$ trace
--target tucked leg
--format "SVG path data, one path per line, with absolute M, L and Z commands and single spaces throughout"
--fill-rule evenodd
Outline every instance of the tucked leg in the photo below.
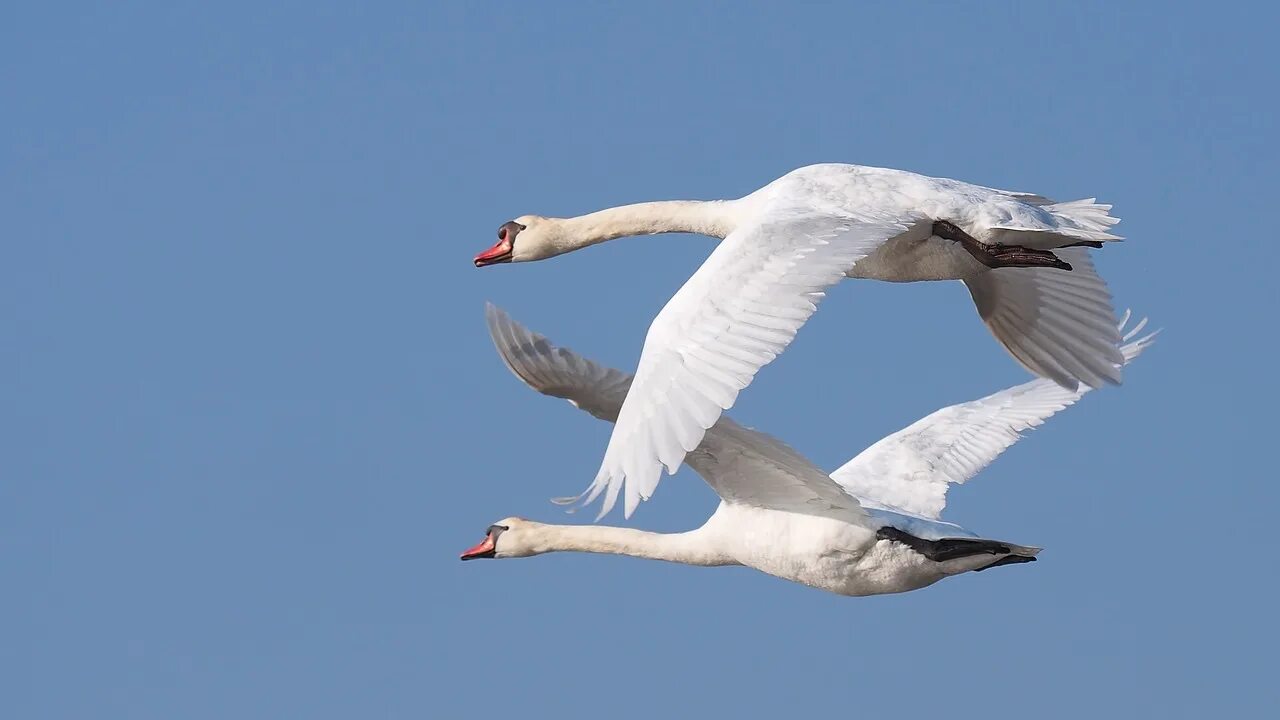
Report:
M 980 572 L 987 569 L 1008 565 L 1025 563 L 1036 562 L 1037 558 L 1033 557 L 1016 555 L 1009 555 L 1003 557 L 991 564 L 980 568 L 975 568 L 974 572 Z
M 991 268 L 1050 267 L 1068 271 L 1072 270 L 1072 266 L 1059 258 L 1051 251 L 1035 249 L 1012 245 L 981 243 L 953 223 L 943 220 L 934 221 L 932 232 L 937 237 L 957 242 L 976 259 Z M 1086 244 L 1091 241 L 1084 241 L 1076 244 Z
M 890 526 L 878 529 L 877 537 L 906 545 L 915 551 L 936 562 L 941 562 L 976 555 L 1001 555 L 1010 553 L 1011 549 L 1005 544 L 990 540 L 962 538 L 944 538 L 934 541 L 920 538 Z

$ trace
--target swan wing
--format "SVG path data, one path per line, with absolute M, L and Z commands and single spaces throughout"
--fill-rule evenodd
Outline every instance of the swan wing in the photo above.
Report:
M 491 337 L 503 361 L 511 372 L 527 385 L 543 394 L 567 400 L 572 405 L 602 420 L 615 423 L 633 377 L 619 370 L 602 366 L 567 349 L 553 345 L 547 338 L 524 327 L 495 305 L 486 303 L 486 319 Z
M 629 518 L 641 500 L 649 498 L 658 485 L 663 465 L 672 474 L 724 411 L 733 405 L 739 392 L 751 382 L 756 372 L 783 351 L 815 310 L 827 287 L 839 281 L 848 269 L 888 240 L 909 230 L 920 219 L 912 215 L 856 216 L 829 210 L 770 210 L 730 233 L 656 317 L 648 331 L 634 381 L 622 407 L 596 478 L 584 493 L 586 505 L 605 494 L 599 517 L 605 516 L 625 488 L 624 515 Z
M 1020 438 L 1023 432 L 1036 427 L 1061 410 L 1073 404 L 1092 388 L 1082 385 L 1071 391 L 1048 379 L 1040 378 L 983 398 L 938 410 L 904 429 L 882 439 L 830 474 L 846 491 L 870 501 L 937 520 L 944 507 L 949 484 L 962 484 L 989 464 Z M 1154 342 L 1155 332 L 1135 340 L 1130 340 L 1147 324 L 1145 319 L 1123 335 L 1122 362 L 1126 365 Z M 1128 312 L 1120 324 L 1121 332 L 1129 318 Z
M 740 425 L 727 416 L 721 416 L 715 425 L 707 431 L 698 447 L 686 455 L 686 461 L 725 501 L 784 511 L 868 521 L 867 516 L 857 499 L 847 492 L 825 472 L 781 440 L 759 431 Z
M 965 280 L 979 314 L 997 340 L 1018 362 L 1035 375 L 1053 380 L 1071 391 L 1081 382 L 1093 387 L 1120 382 L 1122 361 L 1118 352 L 1119 339 L 1109 290 L 1097 272 L 1086 248 L 1059 248 L 1054 253 L 1072 265 L 1074 270 L 1066 272 L 1053 268 L 1010 268 L 993 270 Z
M 767 434 L 741 426 L 727 417 L 721 417 L 706 433 L 700 445 L 686 457 L 690 466 L 726 501 L 795 512 L 824 514 L 835 511 L 847 517 L 850 512 L 863 515 L 857 501 L 820 469 L 783 442 Z M 492 339 L 506 366 L 525 384 L 543 394 L 568 400 L 571 404 L 602 420 L 616 422 L 633 376 L 598 364 L 525 328 L 500 309 L 490 304 L 486 308 L 486 318 Z

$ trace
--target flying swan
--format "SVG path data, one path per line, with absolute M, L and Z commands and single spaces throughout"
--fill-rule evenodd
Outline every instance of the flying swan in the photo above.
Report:
M 724 239 L 649 326 L 632 393 L 626 396 L 596 478 L 581 497 L 586 505 L 604 493 L 600 517 L 608 512 L 625 486 L 625 517 L 656 490 L 663 465 L 672 473 L 759 370 L 783 351 L 816 308 L 826 288 L 845 276 L 901 282 L 956 279 L 965 282 L 979 313 L 998 342 L 1025 368 L 1070 390 L 1120 382 L 1122 362 L 1109 290 L 1095 271 L 1086 248 L 1121 239 L 1108 231 L 1118 220 L 1107 215 L 1110 207 L 1090 200 L 1056 203 L 1037 195 L 995 189 L 897 170 L 827 163 L 799 168 L 741 199 L 724 201 L 668 201 L 621 206 L 566 220 L 527 215 L 501 225 L 496 245 L 475 257 L 476 266 L 540 260 L 620 237 L 671 232 L 697 233 Z
M 982 538 L 959 526 L 940 519 L 949 485 L 966 482 L 1034 426 L 1077 401 L 1090 387 L 1068 390 L 1042 378 L 970 402 L 944 408 L 872 445 L 829 476 L 777 439 L 721 416 L 688 457 L 688 463 L 722 498 L 715 512 L 702 527 L 685 533 L 663 534 L 618 527 L 549 525 L 510 516 L 489 526 L 483 541 L 461 554 L 461 559 L 524 557 L 558 551 L 609 553 L 703 566 L 743 565 L 777 577 L 843 595 L 858 596 L 911 591 L 960 573 L 1034 561 L 1040 549 Z M 526 384 L 544 394 L 561 398 L 598 418 L 612 422 L 618 418 L 633 377 L 599 365 L 522 327 L 491 304 L 486 311 L 491 337 L 508 368 Z M 1145 319 L 1123 336 L 1122 363 L 1134 359 L 1151 343 L 1155 333 L 1130 341 L 1145 325 Z

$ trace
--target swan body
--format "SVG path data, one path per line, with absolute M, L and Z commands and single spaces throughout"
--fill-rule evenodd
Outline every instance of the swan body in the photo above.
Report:
M 1120 382 L 1123 363 L 1110 295 L 1082 244 L 1096 247 L 1121 238 L 1111 233 L 1110 207 L 1090 200 L 1056 203 L 1038 195 L 1001 190 L 897 170 L 840 164 L 802 167 L 737 200 L 639 203 L 566 219 L 526 215 L 502 225 L 496 246 L 476 257 L 476 265 L 540 260 L 620 237 L 668 232 L 692 232 L 724 239 L 669 301 L 648 329 L 632 392 L 626 397 L 596 478 L 581 497 L 585 505 L 603 496 L 601 517 L 623 496 L 625 517 L 656 490 L 664 466 L 672 474 L 761 368 L 782 353 L 817 307 L 827 287 L 845 277 L 901 282 L 962 280 L 982 318 L 999 343 L 1026 369 L 1069 390 Z
M 829 475 L 779 440 L 720 416 L 686 460 L 722 499 L 707 523 L 689 532 L 664 534 L 619 527 L 551 525 L 513 517 L 491 525 L 483 542 L 463 554 L 462 559 L 524 557 L 550 552 L 571 551 L 617 554 L 704 566 L 743 565 L 783 579 L 839 594 L 857 596 L 902 592 L 925 587 L 951 575 L 1034 560 L 1039 548 L 985 539 L 940 517 L 949 485 L 966 482 L 1028 430 L 1079 399 L 1090 387 L 1067 390 L 1048 380 L 1038 379 L 974 401 L 945 408 L 878 442 Z M 492 339 L 508 368 L 526 384 L 544 394 L 565 399 L 578 408 L 606 421 L 617 422 L 634 377 L 588 360 L 523 327 L 491 305 L 486 311 Z M 1153 341 L 1151 334 L 1120 347 L 1122 362 L 1129 362 Z M 1140 331 L 1145 321 L 1123 336 L 1127 341 Z
M 863 596 L 904 592 L 925 587 L 951 575 L 984 568 L 1004 556 L 984 553 L 938 563 L 900 543 L 876 537 L 876 532 L 862 525 L 838 519 L 776 511 L 722 502 L 704 525 L 690 532 L 669 534 L 651 533 L 627 528 L 551 525 L 514 517 L 499 521 L 490 528 L 503 528 L 495 545 L 500 551 L 488 557 L 525 557 L 552 552 L 570 551 L 615 554 L 701 566 L 745 566 L 779 578 L 842 595 Z M 1040 549 L 1005 545 L 1025 557 L 1032 558 Z M 465 560 L 478 549 L 474 548 L 463 555 Z

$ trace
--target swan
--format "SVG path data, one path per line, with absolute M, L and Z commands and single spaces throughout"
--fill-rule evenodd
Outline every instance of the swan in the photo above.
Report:
M 476 266 L 544 259 L 619 237 L 670 232 L 696 233 L 724 239 L 653 320 L 646 337 L 632 392 L 626 397 L 595 480 L 578 498 L 588 505 L 604 492 L 600 516 L 607 514 L 625 486 L 624 517 L 655 492 L 664 465 L 671 474 L 760 369 L 783 351 L 815 310 L 827 287 L 845 276 L 901 282 L 955 279 L 965 282 L 978 312 L 999 343 L 1025 368 L 1070 390 L 1120 382 L 1122 362 L 1110 293 L 1093 266 L 1086 248 L 1121 239 L 1107 230 L 1118 221 L 1092 199 L 1056 203 L 1039 195 L 1007 191 L 891 169 L 824 163 L 797 169 L 740 199 L 724 201 L 665 201 L 622 206 L 568 219 L 525 215 L 500 226 L 497 244 L 475 257 Z
M 665 534 L 620 527 L 553 525 L 511 516 L 489 525 L 481 542 L 461 554 L 461 560 L 525 557 L 561 550 L 616 554 L 703 566 L 740 565 L 822 590 L 852 596 L 907 592 L 964 572 L 1035 561 L 1039 548 L 982 538 L 960 526 L 940 519 L 949 486 L 966 482 L 1030 429 L 1077 401 L 1090 387 L 1068 390 L 1048 380 L 1037 379 L 977 400 L 944 408 L 872 445 L 829 476 L 779 440 L 721 416 L 687 460 L 722 499 L 706 524 L 689 532 Z M 599 419 L 617 421 L 633 377 L 595 363 L 524 328 L 491 304 L 486 311 L 491 336 L 505 364 L 521 381 L 544 394 L 562 398 Z M 1122 363 L 1134 359 L 1153 341 L 1154 333 L 1121 346 Z M 1122 337 L 1127 342 L 1145 326 L 1145 319 Z

